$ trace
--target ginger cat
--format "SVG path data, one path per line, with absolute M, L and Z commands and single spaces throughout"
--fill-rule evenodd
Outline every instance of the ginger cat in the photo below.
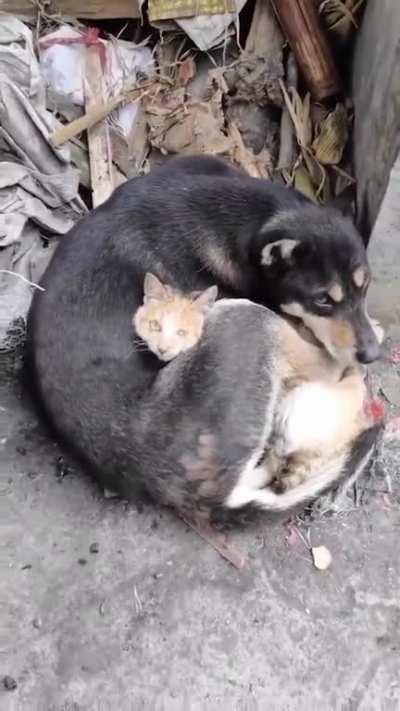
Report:
M 147 345 L 149 349 L 162 361 L 167 362 L 171 360 L 181 353 L 195 346 L 202 335 L 206 313 L 216 300 L 219 291 L 215 285 L 201 292 L 193 292 L 186 295 L 163 283 L 154 275 L 147 273 L 144 282 L 144 303 L 135 313 L 132 321 L 137 334 Z

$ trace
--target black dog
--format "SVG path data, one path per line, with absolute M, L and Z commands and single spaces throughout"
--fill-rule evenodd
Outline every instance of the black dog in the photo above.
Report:
M 222 506 L 244 471 L 255 465 L 270 436 L 274 407 L 279 396 L 281 347 L 278 336 L 280 320 L 270 310 L 244 300 L 243 296 L 300 319 L 330 353 L 344 365 L 372 360 L 378 356 L 378 343 L 364 307 L 369 274 L 364 245 L 351 223 L 339 214 L 313 205 L 294 192 L 266 181 L 249 178 L 214 158 L 197 157 L 174 160 L 148 176 L 130 181 L 116 190 L 109 200 L 82 220 L 61 242 L 41 282 L 46 291 L 35 294 L 28 323 L 28 343 L 34 379 L 41 402 L 60 435 L 74 448 L 106 486 L 130 496 L 137 485 L 144 485 L 151 494 L 181 509 Z M 142 302 L 144 274 L 149 271 L 178 288 L 191 290 L 217 283 L 221 292 L 242 298 L 217 308 L 197 349 L 181 355 L 160 370 L 160 362 L 150 353 L 136 352 L 132 341 L 131 316 Z

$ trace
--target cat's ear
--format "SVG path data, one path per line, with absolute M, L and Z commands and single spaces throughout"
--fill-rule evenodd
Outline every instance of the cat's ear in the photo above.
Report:
M 194 294 L 196 298 L 194 300 L 194 304 L 199 307 L 203 311 L 205 311 L 212 306 L 215 302 L 217 298 L 218 294 L 218 290 L 217 286 L 212 286 L 201 292 L 198 296 L 196 292 Z
M 166 286 L 154 275 L 150 273 L 146 273 L 144 281 L 144 303 L 147 303 L 152 300 L 155 301 L 160 301 L 164 299 L 168 296 L 168 290 Z

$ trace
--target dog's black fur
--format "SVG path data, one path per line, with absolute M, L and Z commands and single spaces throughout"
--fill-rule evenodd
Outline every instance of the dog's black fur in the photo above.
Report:
M 109 200 L 80 221 L 61 242 L 41 283 L 45 291 L 35 293 L 28 324 L 28 354 L 38 395 L 60 435 L 76 450 L 105 485 L 131 495 L 137 484 L 144 484 L 153 495 L 184 509 L 184 500 L 196 501 L 196 485 L 187 475 L 204 449 L 208 451 L 206 467 L 211 467 L 214 482 L 202 499 L 205 507 L 222 503 L 266 430 L 264 413 L 275 404 L 273 349 L 274 316 L 270 311 L 249 303 L 239 317 L 234 305 L 218 311 L 206 330 L 205 340 L 194 353 L 183 354 L 163 368 L 155 355 L 134 350 L 131 321 L 134 311 L 142 303 L 144 274 L 149 271 L 182 290 L 201 289 L 217 282 L 220 292 L 257 301 L 278 310 L 308 286 L 327 287 L 325 280 L 338 274 L 346 280 L 349 269 L 366 265 L 366 255 L 360 239 L 351 224 L 337 214 L 312 205 L 296 193 L 266 181 L 249 178 L 216 159 L 201 157 L 170 161 L 166 167 L 143 178 L 131 180 L 116 190 Z M 264 245 L 285 239 L 299 242 L 288 260 L 277 251 L 268 267 L 261 264 Z

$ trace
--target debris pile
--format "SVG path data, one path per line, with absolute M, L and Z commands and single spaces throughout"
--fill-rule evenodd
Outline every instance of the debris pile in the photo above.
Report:
M 119 183 L 145 172 L 175 154 L 205 153 L 224 156 L 250 175 L 283 182 L 297 188 L 315 202 L 325 202 L 351 194 L 353 183 L 349 145 L 352 120 L 352 102 L 345 89 L 348 71 L 343 62 L 359 22 L 365 0 L 160 0 L 149 0 L 147 6 L 134 0 L 118 0 L 107 3 L 74 0 L 10 2 L 0 0 L 0 147 L 2 161 L 0 171 L 0 351 L 13 348 L 23 332 L 23 323 L 35 286 L 51 256 L 57 241 L 85 211 L 103 202 Z

